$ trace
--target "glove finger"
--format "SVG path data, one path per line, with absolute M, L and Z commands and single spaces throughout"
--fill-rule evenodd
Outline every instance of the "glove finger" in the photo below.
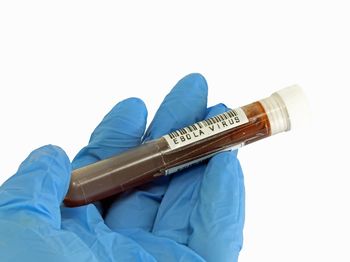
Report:
M 112 232 L 105 224 L 98 210 L 94 205 L 91 204 L 75 208 L 70 208 L 62 207 L 62 229 L 78 236 L 85 244 L 94 255 L 98 261 L 157 261 L 148 252 L 135 241 L 128 237 L 116 232 Z
M 201 262 L 206 261 L 193 251 L 193 250 L 170 239 L 156 236 L 154 234 L 138 229 L 122 229 L 118 231 L 118 232 L 129 237 L 137 242 L 141 246 L 158 261 L 175 262 L 182 261 Z
M 151 140 L 162 136 L 170 132 L 191 124 L 204 118 L 206 112 L 208 88 L 205 78 L 199 74 L 190 74 L 181 79 L 164 99 L 158 110 L 145 135 L 145 141 Z
M 152 232 L 158 236 L 169 238 L 183 244 L 187 244 L 190 232 L 189 222 L 189 218 L 196 203 L 198 198 L 198 194 L 204 171 L 205 171 L 206 164 L 200 164 L 200 165 L 186 169 L 186 170 L 174 174 L 165 195 L 159 208 Z M 219 104 L 208 109 L 206 119 L 215 115 L 225 112 L 227 108 L 224 104 Z
M 48 145 L 33 151 L 20 166 L 16 174 L 4 183 L 0 189 L 0 217 L 16 220 L 20 219 L 33 226 L 40 226 L 44 222 L 56 228 L 60 228 L 61 219 L 59 207 L 67 191 L 70 178 L 71 166 L 69 159 L 63 150 L 56 146 Z
M 241 248 L 243 239 L 244 209 L 244 187 L 243 176 L 241 168 L 235 152 L 223 152 L 213 157 L 209 162 L 205 171 L 199 193 L 197 202 L 190 217 L 190 229 L 192 233 L 189 238 L 188 246 L 194 250 L 199 254 L 207 261 L 237 261 L 239 252 Z
M 157 138 L 173 130 L 186 126 L 203 118 L 206 112 L 207 94 L 207 85 L 205 80 L 200 74 L 192 74 L 182 78 L 165 98 L 157 112 L 145 136 L 145 141 Z M 113 203 L 106 217 L 106 224 L 113 229 L 124 228 L 142 228 L 149 231 L 152 228 L 159 204 L 166 190 L 168 183 L 168 177 L 162 177 L 153 182 L 134 190 L 121 195 L 116 202 Z
M 88 145 L 81 150 L 74 159 L 72 164 L 74 169 L 84 166 L 120 153 L 138 145 L 141 143 L 141 137 L 143 136 L 145 129 L 147 117 L 147 110 L 143 101 L 137 98 L 130 98 L 120 102 L 106 115 L 102 121 L 96 128 L 92 134 Z

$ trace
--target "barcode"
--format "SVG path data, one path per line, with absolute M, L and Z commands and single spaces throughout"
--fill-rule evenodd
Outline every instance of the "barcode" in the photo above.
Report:
M 208 126 L 216 124 L 216 123 L 232 119 L 234 117 L 236 121 L 238 120 L 239 122 L 239 118 L 235 118 L 239 115 L 237 113 L 234 109 L 215 116 L 186 127 L 179 129 L 168 134 L 171 139 L 173 139 L 177 137 L 185 135 L 190 132 L 193 132 Z

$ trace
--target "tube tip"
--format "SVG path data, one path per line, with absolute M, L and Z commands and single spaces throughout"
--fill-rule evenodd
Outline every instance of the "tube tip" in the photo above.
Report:
M 86 198 L 81 186 L 78 182 L 74 181 L 71 181 L 70 184 L 67 194 L 64 199 L 64 201 L 63 201 L 66 206 L 71 207 L 79 206 L 87 204 Z

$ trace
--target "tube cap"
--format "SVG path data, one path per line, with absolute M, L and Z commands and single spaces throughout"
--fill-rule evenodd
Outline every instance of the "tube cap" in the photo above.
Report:
M 279 96 L 283 101 L 287 109 L 288 115 L 290 121 L 291 129 L 298 129 L 304 127 L 310 123 L 311 119 L 311 113 L 309 103 L 306 96 L 303 91 L 301 87 L 297 85 L 292 85 L 294 86 L 287 87 L 278 91 L 273 94 Z

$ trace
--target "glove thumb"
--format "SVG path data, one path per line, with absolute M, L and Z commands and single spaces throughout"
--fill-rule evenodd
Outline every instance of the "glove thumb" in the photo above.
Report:
M 26 223 L 37 224 L 39 219 L 41 222 L 48 223 L 55 228 L 59 228 L 61 224 L 60 205 L 68 189 L 71 170 L 71 165 L 69 159 L 63 150 L 56 146 L 48 145 L 34 150 L 20 166 L 16 174 L 7 180 L 0 188 L 0 218 L 4 218 L 11 219 L 11 217 L 18 218 Z

